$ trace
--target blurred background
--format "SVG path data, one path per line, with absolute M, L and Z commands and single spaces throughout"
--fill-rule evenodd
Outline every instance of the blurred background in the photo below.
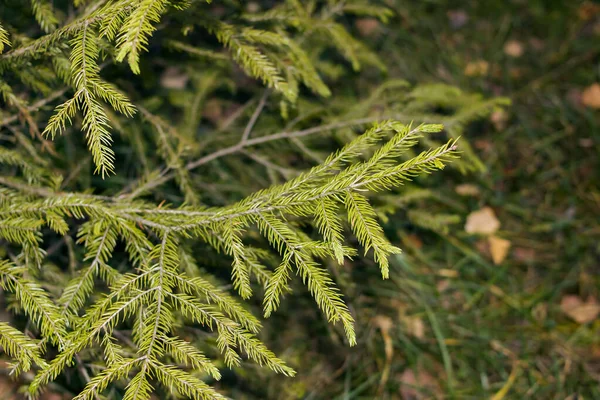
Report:
M 382 55 L 391 76 L 419 85 L 444 83 L 455 89 L 426 87 L 422 94 L 429 101 L 438 94 L 437 112 L 453 115 L 458 107 L 475 113 L 478 102 L 463 93 L 477 93 L 488 99 L 506 98 L 512 104 L 500 107 L 466 127 L 461 141 L 470 145 L 463 155 L 474 167 L 467 171 L 453 168 L 418 182 L 410 197 L 402 189 L 392 202 L 397 210 L 387 223 L 387 232 L 405 252 L 392 260 L 391 280 L 382 282 L 375 266 L 361 260 L 347 266 L 352 276 L 344 281 L 344 289 L 358 321 L 359 347 L 350 348 L 307 323 L 313 317 L 307 301 L 305 315 L 295 310 L 303 309 L 293 297 L 288 298 L 287 307 L 293 315 L 292 321 L 281 313 L 269 325 L 271 339 L 282 354 L 302 366 L 294 381 L 273 380 L 265 398 L 341 399 L 600 399 L 600 239 L 600 3 L 587 1 L 493 0 L 477 2 L 431 0 L 386 2 L 397 14 L 386 26 L 371 17 L 347 21 L 358 35 Z M 437 221 L 419 221 L 419 213 L 410 209 L 439 214 Z M 455 98 L 443 90 L 461 90 Z
M 390 280 L 382 281 L 378 267 L 367 257 L 358 257 L 341 267 L 329 265 L 356 319 L 358 346 L 349 348 L 338 328 L 328 325 L 299 281 L 276 314 L 265 321 L 261 339 L 299 372 L 293 380 L 248 363 L 234 370 L 223 369 L 223 379 L 214 386 L 233 399 L 302 399 L 309 400 L 408 399 L 600 399 L 600 53 L 600 2 L 579 0 L 497 0 L 475 1 L 427 0 L 384 0 L 365 3 L 386 5 L 393 11 L 386 24 L 376 17 L 341 12 L 344 1 L 311 2 L 330 6 L 330 14 L 366 46 L 360 56 L 364 67 L 354 71 L 338 52 L 326 50 L 331 37 L 321 36 L 312 49 L 322 55 L 317 66 L 334 95 L 327 99 L 305 97 L 291 110 L 269 97 L 252 135 L 319 126 L 355 118 L 393 117 L 404 122 L 444 123 L 445 133 L 423 139 L 424 149 L 458 136 L 461 158 L 443 171 L 417 180 L 397 191 L 372 197 L 390 240 L 404 251 L 390 260 Z M 173 26 L 165 24 L 156 33 L 144 58 L 142 79 L 107 62 L 102 74 L 129 93 L 149 122 L 144 125 L 114 118 L 118 175 L 106 181 L 92 175 L 93 167 L 82 135 L 64 135 L 55 144 L 67 156 L 55 159 L 65 178 L 64 188 L 76 191 L 93 190 L 111 195 L 134 190 L 141 175 L 152 181 L 152 170 L 166 164 L 153 144 L 143 144 L 145 139 L 158 137 L 152 115 L 159 115 L 193 140 L 194 147 L 177 154 L 195 157 L 237 141 L 265 88 L 235 68 L 224 73 L 227 57 L 206 50 L 203 61 L 188 57 L 191 50 L 160 47 L 161 39 L 180 32 L 185 15 L 175 15 Z M 259 189 L 283 182 L 314 164 L 365 129 L 350 125 L 325 135 L 267 145 L 235 157 L 224 158 L 191 174 L 190 192 L 172 182 L 144 195 L 147 200 L 177 204 L 197 201 L 209 205 L 226 205 Z M 276 1 L 215 1 L 205 10 L 217 19 L 244 13 L 247 21 L 281 3 Z M 191 244 L 208 270 L 222 271 L 223 283 L 229 280 L 228 261 L 199 245 Z M 83 384 L 76 372 L 45 394 L 43 400 L 65 399 Z M 23 399 L 9 378 L 0 378 L 0 398 Z M 190 29 L 191 38 L 219 49 L 217 41 Z M 65 282 L 49 277 L 48 288 L 59 293 Z M 68 265 L 69 253 L 55 255 L 57 265 Z M 260 315 L 261 299 L 258 295 L 251 306 Z M 49 117 L 52 106 L 41 111 Z M 18 9 L 19 1 L 7 0 Z

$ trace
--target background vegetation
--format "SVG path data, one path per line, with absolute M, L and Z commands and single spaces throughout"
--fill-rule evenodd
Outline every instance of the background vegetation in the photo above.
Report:
M 425 148 L 460 135 L 461 159 L 451 167 L 372 200 L 390 241 L 404 250 L 390 258 L 390 279 L 383 281 L 378 266 L 361 256 L 339 267 L 328 264 L 356 321 L 358 346 L 348 347 L 340 330 L 329 325 L 298 281 L 277 312 L 264 321 L 260 338 L 298 373 L 290 379 L 244 362 L 243 368 L 222 369 L 223 378 L 213 386 L 234 399 L 380 399 L 446 398 L 591 399 L 600 397 L 599 272 L 600 159 L 599 96 L 600 7 L 588 1 L 502 1 L 468 2 L 435 0 L 419 2 L 386 1 L 393 12 L 381 19 L 333 9 L 332 15 L 373 53 L 355 53 L 361 68 L 353 68 L 352 56 L 316 40 L 313 51 L 324 54 L 318 67 L 333 95 L 303 93 L 295 106 L 236 68 L 220 67 L 220 52 L 189 59 L 194 50 L 178 44 L 163 45 L 182 26 L 161 28 L 155 33 L 158 45 L 141 57 L 142 78 L 107 62 L 102 72 L 131 94 L 147 125 L 110 116 L 124 137 L 115 136 L 116 175 L 106 179 L 93 175 L 94 164 L 82 138 L 71 133 L 57 139 L 54 157 L 51 149 L 42 154 L 65 179 L 62 188 L 113 195 L 137 193 L 148 201 L 222 206 L 257 190 L 291 179 L 363 130 L 345 120 L 375 120 L 389 115 L 402 121 L 445 123 L 445 134 L 426 137 Z M 321 129 L 320 134 L 266 145 L 200 165 L 187 179 L 179 159 L 193 160 L 235 144 L 249 125 L 254 137 L 280 132 Z M 76 367 L 49 389 L 46 398 L 71 398 L 86 382 Z M 28 120 L 12 120 L 3 113 L 3 141 L 27 140 Z M 212 273 L 229 262 L 203 248 L 194 249 Z M 52 265 L 69 265 L 72 246 L 67 242 L 53 247 Z M 259 15 L 273 5 L 270 1 L 238 5 L 233 14 Z M 166 163 L 176 179 L 157 187 L 146 187 Z M 227 8 L 216 3 L 206 7 L 216 19 L 227 19 Z M 207 134 L 187 148 L 186 134 L 198 131 Z M 65 279 L 48 279 L 48 290 L 59 290 Z M 204 331 L 190 330 L 188 340 L 204 341 Z M 41 115 L 48 117 L 57 102 L 41 105 Z M 95 372 L 94 358 L 89 354 L 83 366 Z M 175 127 L 184 137 L 170 137 L 165 126 Z M 250 305 L 259 315 L 262 300 L 252 298 Z M 155 150 L 162 137 L 169 137 L 159 153 Z M 18 386 L 7 380 L 3 385 L 16 392 Z M 68 94 L 47 90 L 63 100 Z M 228 283 L 228 270 L 218 276 Z M 20 384 L 32 380 L 25 373 Z M 158 114 L 168 123 L 153 119 Z

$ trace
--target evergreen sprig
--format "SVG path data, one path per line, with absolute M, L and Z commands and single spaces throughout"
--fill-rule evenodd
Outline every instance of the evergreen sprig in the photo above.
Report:
M 74 381 L 80 385 L 75 399 L 98 399 L 105 395 L 138 400 L 162 390 L 193 399 L 225 399 L 217 385 L 223 367 L 239 368 L 250 361 L 288 377 L 296 371 L 262 342 L 262 317 L 268 318 L 280 308 L 293 287 L 303 285 L 324 317 L 351 346 L 357 342 L 353 315 L 334 264 L 342 266 L 362 251 L 374 259 L 384 279 L 389 277 L 388 257 L 401 251 L 383 233 L 381 200 L 400 208 L 431 195 L 430 191 L 398 193 L 399 188 L 418 177 L 441 169 L 456 158 L 456 141 L 470 121 L 494 110 L 502 100 L 485 100 L 443 85 L 428 85 L 410 89 L 405 81 L 389 80 L 366 96 L 335 89 L 339 79 L 355 80 L 359 69 L 385 70 L 384 62 L 353 35 L 341 17 L 347 14 L 375 17 L 384 22 L 392 17 L 388 8 L 363 1 L 281 2 L 267 11 L 247 12 L 246 6 L 225 3 L 231 14 L 220 15 L 204 2 L 145 0 L 75 1 L 70 9 L 41 0 L 19 6 L 32 11 L 34 28 L 8 20 L 0 9 L 0 95 L 7 111 L 0 113 L 0 285 L 7 294 L 6 301 L 17 318 L 0 325 L 0 347 L 15 363 L 10 367 L 15 375 L 27 372 L 27 392 L 34 398 L 53 382 Z M 442 232 L 454 217 L 408 210 L 407 217 L 413 224 Z M 85 174 L 88 162 L 103 178 L 119 173 L 103 182 Z M 440 107 L 455 106 L 455 112 L 443 116 L 431 111 Z M 242 99 L 253 94 L 246 104 L 233 103 L 231 93 Z M 77 139 L 74 128 L 81 127 L 86 140 Z M 465 157 L 476 159 L 464 141 Z M 164 78 L 175 69 L 176 83 Z M 217 113 L 206 112 L 216 101 Z M 422 123 L 439 120 L 446 125 Z

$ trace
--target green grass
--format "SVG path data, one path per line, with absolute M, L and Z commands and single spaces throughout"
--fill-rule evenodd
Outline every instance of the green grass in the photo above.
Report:
M 361 330 L 358 348 L 348 349 L 333 333 L 324 335 L 327 325 L 310 319 L 310 311 L 295 313 L 292 318 L 276 316 L 267 326 L 269 336 L 284 355 L 301 367 L 299 377 L 293 381 L 272 380 L 266 388 L 256 384 L 254 398 L 357 399 L 446 398 L 451 399 L 600 399 L 600 319 L 583 325 L 571 321 L 559 308 L 563 295 L 600 298 L 600 121 L 598 112 L 575 103 L 573 94 L 600 80 L 600 13 L 584 20 L 581 1 L 501 1 L 469 2 L 434 0 L 419 2 L 397 1 L 395 7 L 399 16 L 375 38 L 392 67 L 389 75 L 416 83 L 444 82 L 489 96 L 506 96 L 512 100 L 505 126 L 496 128 L 490 120 L 476 125 L 465 136 L 483 162 L 487 172 L 462 174 L 455 169 L 418 182 L 422 185 L 436 187 L 438 201 L 427 200 L 417 204 L 460 215 L 462 223 L 452 226 L 448 234 L 435 234 L 417 228 L 401 216 L 392 218 L 387 229 L 406 252 L 392 260 L 391 280 L 382 282 L 374 265 L 355 263 L 339 274 Z M 463 227 L 467 214 L 484 206 L 492 206 L 502 225 L 497 235 L 512 242 L 511 252 L 504 262 L 497 266 L 476 244 L 481 239 L 465 233 Z M 386 315 L 393 324 L 388 336 L 393 345 L 392 359 L 386 360 L 383 335 L 374 322 Z M 477 77 L 465 74 L 466 65 L 480 60 L 488 62 L 488 72 Z M 503 49 L 507 40 L 516 40 L 525 47 L 522 57 L 509 57 Z M 447 12 L 461 9 L 469 21 L 459 29 L 451 27 Z M 461 183 L 476 184 L 481 194 L 462 198 L 454 190 Z M 289 298 L 288 310 L 300 309 L 304 303 Z M 253 393 L 248 387 L 240 387 L 240 392 Z

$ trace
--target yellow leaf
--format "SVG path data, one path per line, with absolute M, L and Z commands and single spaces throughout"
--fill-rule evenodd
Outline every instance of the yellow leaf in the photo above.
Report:
M 581 100 L 582 104 L 588 107 L 596 109 L 600 109 L 600 83 L 594 83 L 585 89 L 582 94 Z
M 496 217 L 494 211 L 489 207 L 485 207 L 469 214 L 465 226 L 465 232 L 473 234 L 492 235 L 500 228 L 500 222 Z
M 600 306 L 594 298 L 589 298 L 585 303 L 579 296 L 573 295 L 567 295 L 562 298 L 560 306 L 561 310 L 570 318 L 578 323 L 583 324 L 590 322 L 596 319 L 600 313 Z
M 489 63 L 484 60 L 476 60 L 478 61 L 469 62 L 466 66 L 464 71 L 465 75 L 470 77 L 487 75 L 489 68 Z
M 492 258 L 493 262 L 497 265 L 502 263 L 506 257 L 511 246 L 511 242 L 505 239 L 499 238 L 495 236 L 490 236 L 488 239 L 490 251 Z
M 438 270 L 438 275 L 447 278 L 455 278 L 459 276 L 458 271 L 450 269 L 442 269 Z

